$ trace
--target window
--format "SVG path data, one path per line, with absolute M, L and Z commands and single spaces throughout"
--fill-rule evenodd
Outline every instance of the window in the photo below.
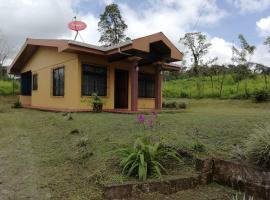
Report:
M 82 65 L 82 95 L 85 96 L 90 96 L 94 93 L 96 93 L 100 96 L 106 96 L 107 94 L 107 68 L 103 67 L 99 67 L 90 65 L 84 65 L 86 64 Z
M 61 68 L 54 69 L 53 72 L 53 96 L 64 96 L 64 67 L 59 67 Z
M 139 97 L 148 98 L 154 98 L 155 96 L 155 77 L 154 75 L 146 74 L 141 74 L 140 72 L 139 77 Z
M 37 90 L 38 88 L 38 75 L 36 74 L 33 75 L 32 86 L 32 90 Z

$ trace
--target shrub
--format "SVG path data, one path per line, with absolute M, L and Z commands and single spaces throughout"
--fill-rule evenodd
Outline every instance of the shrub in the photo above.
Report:
M 252 162 L 258 166 L 268 168 L 266 169 L 270 169 L 270 125 L 266 125 L 266 126 L 262 128 L 262 127 L 256 129 L 254 134 L 250 135 L 246 142 L 246 154 L 248 159 Z
M 189 94 L 185 92 L 181 91 L 180 93 L 180 97 L 183 98 L 188 98 L 189 96 Z
M 13 105 L 12 108 L 22 108 L 22 105 L 20 101 L 16 101 Z
M 137 139 L 132 147 L 123 148 L 119 151 L 121 158 L 120 167 L 122 168 L 122 172 L 128 176 L 131 176 L 139 178 L 139 180 L 145 180 L 149 177 L 154 177 L 161 178 L 163 173 L 167 173 L 165 164 L 174 161 L 180 161 L 179 155 L 174 149 L 162 146 L 160 143 L 150 143 L 150 139 L 146 137 L 142 139 Z
M 187 104 L 184 102 L 168 101 L 170 102 L 163 102 L 162 104 L 163 108 L 176 109 L 185 109 L 187 108 Z
M 187 107 L 186 103 L 182 102 L 181 102 L 177 104 L 177 109 L 186 109 Z
M 266 90 L 257 90 L 254 94 L 254 98 L 256 102 L 263 102 L 269 100 L 270 95 L 269 94 Z

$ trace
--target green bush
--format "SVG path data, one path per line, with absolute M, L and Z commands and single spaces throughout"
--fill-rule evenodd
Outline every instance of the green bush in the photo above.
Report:
M 262 128 L 262 127 L 256 129 L 254 134 L 250 135 L 246 142 L 246 153 L 247 157 L 250 161 L 258 166 L 270 169 L 270 125 L 266 125 L 266 126 Z
M 168 101 L 170 102 L 163 102 L 162 105 L 163 108 L 176 109 L 186 109 L 187 107 L 186 103 L 184 102 Z
M 154 177 L 161 178 L 163 173 L 167 173 L 166 169 L 166 165 L 174 161 L 181 161 L 178 154 L 174 149 L 162 146 L 160 143 L 151 143 L 149 138 L 144 138 L 142 139 L 137 139 L 132 147 L 129 147 L 119 150 L 120 155 L 122 160 L 121 159 L 120 165 L 124 174 L 135 177 L 139 178 L 139 180 L 145 180 L 149 177 Z
M 18 101 L 14 102 L 14 104 L 12 106 L 12 108 L 22 108 L 22 105 L 20 101 Z
M 265 90 L 259 90 L 255 92 L 254 97 L 255 101 L 258 102 L 263 102 L 269 100 L 269 96 L 270 96 L 268 92 Z

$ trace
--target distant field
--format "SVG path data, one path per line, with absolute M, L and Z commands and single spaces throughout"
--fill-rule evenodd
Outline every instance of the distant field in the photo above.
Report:
M 247 80 L 247 87 L 248 97 L 246 94 L 245 88 L 245 84 L 246 80 L 240 81 L 238 92 L 237 91 L 237 85 L 234 81 L 231 75 L 227 75 L 224 80 L 222 92 L 220 97 L 220 85 L 222 77 L 217 76 L 213 77 L 213 89 L 212 86 L 211 79 L 208 77 L 206 77 L 199 79 L 195 77 L 180 79 L 176 80 L 168 81 L 164 83 L 163 94 L 165 97 L 178 98 L 176 97 L 193 98 L 213 98 L 236 99 L 246 99 L 252 97 L 255 91 L 265 89 L 265 82 L 263 76 L 256 76 L 253 78 Z M 269 85 L 268 90 L 270 94 L 270 77 L 268 77 Z M 197 84 L 200 85 L 199 89 Z
M 19 94 L 19 83 L 18 81 L 14 81 L 14 90 L 13 89 L 13 81 L 11 80 L 0 80 L 0 96 L 3 95 L 12 95 L 14 91 L 14 93 L 15 94 Z
M 73 121 L 60 113 L 44 112 L 25 109 L 11 109 L 12 102 L 17 100 L 13 97 L 0 97 L 0 182 L 0 199 L 46 199 L 102 199 L 101 183 L 112 182 L 121 182 L 128 179 L 120 174 L 115 151 L 124 145 L 133 143 L 134 139 L 142 134 L 142 129 L 138 128 L 135 115 L 104 113 L 97 114 L 93 113 L 72 113 Z M 176 113 L 163 113 L 159 114 L 160 127 L 157 132 L 153 132 L 154 136 L 163 138 L 163 143 L 183 148 L 191 151 L 202 156 L 214 156 L 222 158 L 230 158 L 232 146 L 236 144 L 243 145 L 243 141 L 258 127 L 270 122 L 270 103 L 255 104 L 248 100 L 172 99 L 178 101 L 186 101 L 189 108 Z M 185 200 L 217 199 L 233 192 L 227 188 L 212 185 L 199 189 L 180 192 L 176 195 L 167 196 L 166 199 L 172 200 L 177 198 Z M 87 150 L 94 154 L 82 159 L 85 152 L 78 144 L 84 138 L 88 139 Z M 205 146 L 205 151 L 200 153 L 193 150 L 193 145 L 198 141 Z M 165 199 L 163 195 L 154 196 L 149 195 L 144 199 Z M 78 129 L 79 133 L 70 134 L 73 129 Z M 185 169 L 180 168 L 178 173 L 183 173 Z M 220 198 L 230 200 L 230 196 L 226 198 Z

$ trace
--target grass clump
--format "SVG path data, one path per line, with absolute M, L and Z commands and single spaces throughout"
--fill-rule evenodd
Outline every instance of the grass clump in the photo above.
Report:
M 167 173 L 166 168 L 166 163 L 170 163 L 171 161 L 175 161 L 179 162 L 181 161 L 178 154 L 174 149 L 162 146 L 160 143 L 152 143 L 149 138 L 145 138 L 142 139 L 138 138 L 132 147 L 129 147 L 119 150 L 122 159 L 120 163 L 123 173 L 129 176 L 136 177 L 140 180 L 145 180 L 150 177 L 162 178 L 162 173 Z
M 256 131 L 252 134 L 250 136 L 247 140 L 246 145 L 246 154 L 248 159 L 253 163 L 260 167 L 264 167 L 265 168 L 270 169 L 270 125 L 266 125 L 265 127 L 261 127 L 254 130 Z

